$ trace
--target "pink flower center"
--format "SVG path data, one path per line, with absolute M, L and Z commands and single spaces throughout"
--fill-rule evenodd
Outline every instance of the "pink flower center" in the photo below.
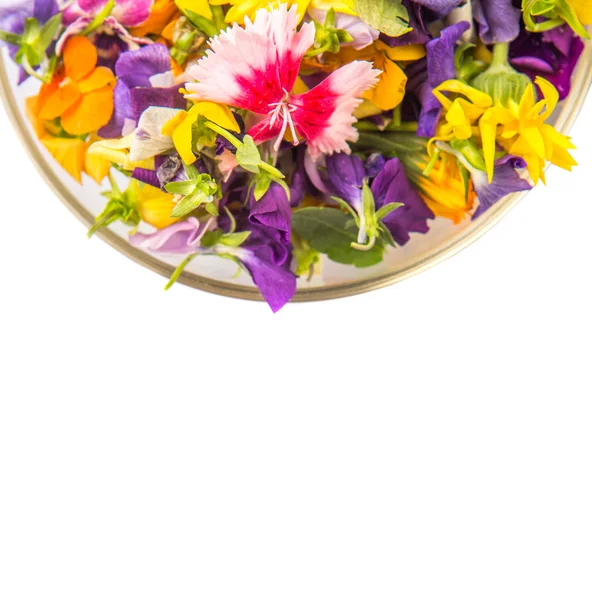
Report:
M 271 129 L 280 118 L 282 121 L 282 127 L 274 147 L 275 152 L 279 151 L 280 145 L 289 126 L 292 135 L 293 143 L 296 147 L 299 143 L 298 136 L 295 127 L 292 114 L 298 108 L 290 103 L 290 93 L 283 88 L 284 96 L 280 102 L 269 104 L 271 109 L 269 113 L 271 117 L 270 124 Z

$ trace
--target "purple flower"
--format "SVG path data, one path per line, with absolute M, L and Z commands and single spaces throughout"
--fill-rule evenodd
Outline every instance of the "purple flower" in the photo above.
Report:
M 456 77 L 456 73 L 454 57 L 456 46 L 464 33 L 470 29 L 470 24 L 465 21 L 451 26 L 443 30 L 440 37 L 429 42 L 426 47 L 427 55 L 427 80 L 418 91 L 422 106 L 418 124 L 418 135 L 422 137 L 433 137 L 442 111 L 442 106 L 432 91 L 443 82 Z
M 134 129 L 139 118 L 146 109 L 152 106 L 182 109 L 186 107 L 186 102 L 175 83 L 171 70 L 170 52 L 166 46 L 154 43 L 136 50 L 125 52 L 118 59 L 115 66 L 115 71 L 118 81 L 114 91 L 114 111 L 110 122 L 99 132 L 101 137 L 112 138 L 127 134 Z
M 500 200 L 511 193 L 530 190 L 532 187 L 528 181 L 520 177 L 517 169 L 525 169 L 527 165 L 523 159 L 512 155 L 508 155 L 496 161 L 493 181 L 489 184 L 486 172 L 475 169 L 470 169 L 472 181 L 477 195 L 479 199 L 479 205 L 473 216 L 473 220 L 478 218 Z
M 565 99 L 571 91 L 571 80 L 573 72 L 584 49 L 584 42 L 567 26 L 563 26 L 541 34 L 523 31 L 517 40 L 510 46 L 510 60 L 513 67 L 529 76 L 534 80 L 537 76 L 542 76 L 553 84 L 557 89 L 560 95 L 560 99 Z
M 427 219 L 434 219 L 434 214 L 426 205 L 418 193 L 411 185 L 399 159 L 393 159 L 386 161 L 380 157 L 373 157 L 365 164 L 359 157 L 337 154 L 327 157 L 327 179 L 326 184 L 332 194 L 346 201 L 359 215 L 362 210 L 362 194 L 364 181 L 372 179 L 370 188 L 374 197 L 375 209 L 378 210 L 389 204 L 399 203 L 403 205 L 388 215 L 383 221 L 397 244 L 404 245 L 409 241 L 411 232 L 427 233 L 429 229 Z
M 292 218 L 291 206 L 286 193 L 282 186 L 274 182 L 272 182 L 268 190 L 258 202 L 255 198 L 253 190 L 249 198 L 249 205 L 250 209 L 249 222 L 255 225 L 262 225 L 275 230 L 279 233 L 281 240 L 286 243 L 290 241 Z
M 252 232 L 242 246 L 232 252 L 249 273 L 264 298 L 274 313 L 281 309 L 286 303 L 290 301 L 296 292 L 297 278 L 290 269 L 292 254 L 292 246 L 284 240 L 280 232 L 271 228 L 250 224 L 247 228 Z
M 384 225 L 388 228 L 396 243 L 402 246 L 410 240 L 410 232 L 426 234 L 429 230 L 428 219 L 435 219 L 434 215 L 424 202 L 415 189 L 410 183 L 399 159 L 395 158 L 386 162 L 384 166 L 373 182 L 371 188 L 374 195 L 377 210 L 388 204 L 398 202 L 404 205 L 390 213 L 383 221 Z
M 513 6 L 513 0 L 473 0 L 472 5 L 473 15 L 475 20 L 479 25 L 479 32 L 481 40 L 487 44 L 511 42 L 517 38 L 520 32 L 521 18 L 521 10 Z

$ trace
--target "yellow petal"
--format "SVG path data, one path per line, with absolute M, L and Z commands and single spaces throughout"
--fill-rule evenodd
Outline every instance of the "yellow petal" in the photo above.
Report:
M 46 137 L 40 140 L 43 145 L 60 165 L 79 183 L 81 183 L 81 174 L 83 170 L 86 151 L 86 143 L 82 140 L 78 138 L 68 138 Z
M 179 220 L 170 216 L 175 206 L 174 196 L 152 186 L 146 184 L 139 187 L 136 204 L 138 213 L 143 221 L 159 229 L 165 228 Z

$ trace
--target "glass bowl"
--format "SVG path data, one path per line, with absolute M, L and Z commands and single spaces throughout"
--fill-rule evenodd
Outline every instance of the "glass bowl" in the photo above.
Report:
M 431 267 L 462 250 L 489 230 L 518 203 L 525 193 L 511 194 L 475 221 L 467 219 L 457 226 L 447 219 L 437 218 L 432 222 L 429 234 L 412 234 L 410 242 L 403 247 L 389 249 L 382 264 L 363 269 L 334 263 L 324 258 L 322 274 L 314 276 L 309 282 L 300 277 L 294 301 L 313 301 L 344 297 L 365 292 L 396 283 Z M 37 93 L 37 84 L 31 80 L 19 87 L 16 86 L 17 72 L 16 66 L 3 55 L 0 59 L 0 78 L 1 94 L 7 110 L 32 160 L 60 199 L 88 228 L 104 207 L 104 198 L 100 195 L 101 187 L 85 175 L 82 186 L 74 181 L 55 161 L 37 140 L 33 130 L 24 114 L 24 99 Z M 180 283 L 209 292 L 242 299 L 259 300 L 261 296 L 246 273 L 235 279 L 236 267 L 232 262 L 213 256 L 204 256 L 190 264 L 179 279 Z M 574 74 L 572 92 L 557 110 L 554 124 L 561 133 L 567 134 L 577 118 L 592 83 L 592 43 L 588 43 Z M 167 278 L 171 276 L 180 259 L 163 260 L 132 246 L 127 241 L 127 228 L 119 223 L 96 234 L 127 257 Z

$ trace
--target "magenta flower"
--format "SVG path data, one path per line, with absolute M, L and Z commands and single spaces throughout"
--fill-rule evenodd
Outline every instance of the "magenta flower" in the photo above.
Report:
M 65 43 L 69 37 L 82 33 L 92 25 L 96 18 L 104 17 L 100 27 L 106 33 L 119 37 L 127 43 L 131 50 L 136 44 L 144 41 L 135 38 L 129 34 L 128 28 L 139 26 L 149 18 L 153 0 L 117 0 L 113 3 L 108 0 L 75 0 L 63 9 L 63 23 L 67 27 L 57 44 L 56 51 L 58 55 L 62 52 Z
M 353 125 L 356 121 L 353 112 L 361 102 L 360 95 L 376 83 L 379 72 L 373 69 L 371 63 L 364 61 L 355 61 L 338 69 L 312 90 L 303 94 L 294 94 L 293 90 L 304 54 L 312 46 L 315 36 L 314 24 L 306 23 L 297 31 L 298 16 L 296 5 L 289 9 L 283 3 L 279 8 L 269 11 L 262 9 L 257 12 L 254 22 L 246 18 L 244 29 L 236 24 L 213 39 L 205 57 L 188 70 L 188 76 L 195 81 L 187 84 L 188 98 L 215 102 L 250 111 L 263 117 L 249 132 L 258 143 L 277 138 L 275 149 L 279 148 L 286 132 L 290 130 L 294 144 L 298 143 L 299 138 L 304 138 L 313 157 L 336 152 L 350 152 L 347 141 L 356 141 L 359 135 Z

